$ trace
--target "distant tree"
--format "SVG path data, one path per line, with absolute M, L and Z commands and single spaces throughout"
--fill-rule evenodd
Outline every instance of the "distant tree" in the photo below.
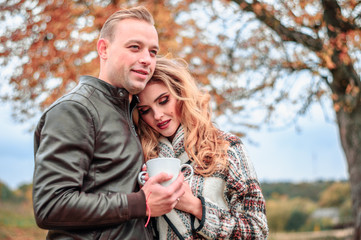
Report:
M 27 204 L 32 204 L 32 184 L 23 184 L 18 187 L 18 189 L 14 192 L 17 194 L 18 198 L 22 200 L 24 202 L 29 203 Z
M 0 182 L 0 201 L 4 201 L 4 202 L 9 201 L 13 201 L 17 198 L 16 197 L 10 188 L 5 184 Z
M 352 223 L 353 217 L 352 208 L 352 204 L 351 197 L 344 202 L 342 204 L 339 209 L 340 209 L 340 220 L 341 224 L 348 225 L 351 223 Z
M 304 198 L 290 198 L 286 195 L 282 195 L 274 194 L 271 199 L 267 199 L 266 204 L 267 216 L 269 227 L 271 232 L 279 232 L 290 231 L 298 229 L 302 227 L 305 223 L 307 218 L 310 214 L 318 206 L 314 202 L 308 199 Z
M 318 202 L 320 198 L 321 193 L 335 182 L 329 181 L 319 181 L 315 182 L 310 182 L 296 183 L 288 182 L 272 183 L 262 182 L 262 191 L 266 199 L 271 198 L 272 194 L 276 193 L 280 195 L 286 195 L 290 198 L 300 197 L 301 198 L 306 198 L 316 202 Z
M 298 209 L 294 209 L 296 210 L 293 210 L 285 226 L 285 230 L 288 231 L 299 231 L 305 224 L 310 214 L 305 212 Z
M 288 197 L 279 195 L 280 196 L 274 195 L 273 198 L 266 201 L 267 218 L 269 227 L 271 232 L 283 232 L 285 229 L 285 224 L 286 226 L 288 220 L 291 213 L 292 206 L 289 205 L 287 201 L 288 201 Z
M 349 183 L 341 182 L 336 182 L 332 184 L 332 185 L 322 192 L 320 197 L 319 204 L 322 207 L 339 207 L 345 202 L 349 199 L 351 198 L 350 188 L 350 184 Z

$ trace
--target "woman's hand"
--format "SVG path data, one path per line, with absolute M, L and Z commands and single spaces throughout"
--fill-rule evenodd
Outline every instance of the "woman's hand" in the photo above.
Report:
M 202 205 L 201 200 L 197 197 L 194 196 L 190 187 L 188 183 L 184 181 L 183 186 L 183 188 L 185 192 L 183 196 L 179 198 L 179 200 L 175 208 L 182 211 L 187 212 L 193 215 L 199 219 L 203 218 L 202 217 Z

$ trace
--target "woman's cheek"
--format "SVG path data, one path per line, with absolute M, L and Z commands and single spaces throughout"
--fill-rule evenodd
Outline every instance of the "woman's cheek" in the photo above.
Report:
M 146 123 L 147 124 L 153 128 L 154 128 L 154 124 L 150 116 L 149 115 L 147 116 L 144 118 L 143 118 Z

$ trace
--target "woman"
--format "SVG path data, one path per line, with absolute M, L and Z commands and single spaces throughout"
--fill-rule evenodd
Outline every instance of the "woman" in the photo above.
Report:
M 211 113 L 209 105 L 210 96 L 197 88 L 195 81 L 189 72 L 185 63 L 180 60 L 159 58 L 152 78 L 144 89 L 138 96 L 140 101 L 134 118 L 141 141 L 146 160 L 158 157 L 172 157 L 179 158 L 182 163 L 190 163 L 194 169 L 194 175 L 189 181 L 184 183 L 185 193 L 179 200 L 174 210 L 167 214 L 156 219 L 156 233 L 160 239 L 267 239 L 268 229 L 265 211 L 265 202 L 253 167 L 248 158 L 241 140 L 237 137 L 229 133 L 225 133 L 217 129 L 211 121 Z

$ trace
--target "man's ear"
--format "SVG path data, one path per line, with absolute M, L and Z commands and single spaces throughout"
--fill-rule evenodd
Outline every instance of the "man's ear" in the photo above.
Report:
M 100 38 L 97 43 L 97 48 L 98 54 L 101 59 L 107 59 L 107 55 L 108 45 L 109 47 L 108 43 L 109 43 L 107 39 L 103 38 Z

